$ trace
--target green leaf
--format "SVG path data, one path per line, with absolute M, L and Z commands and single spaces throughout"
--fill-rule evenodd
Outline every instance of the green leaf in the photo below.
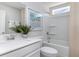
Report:
M 28 34 L 30 32 L 30 28 L 32 28 L 27 26 L 28 25 L 21 25 L 21 22 L 20 24 L 15 26 L 16 27 L 11 27 L 10 29 L 18 33 Z

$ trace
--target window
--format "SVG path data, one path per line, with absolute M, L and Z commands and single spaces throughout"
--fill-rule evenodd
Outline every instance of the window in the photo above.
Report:
M 64 7 L 52 10 L 52 13 L 53 15 L 57 14 L 61 14 L 66 13 L 70 11 L 70 6 L 65 6 L 67 7 Z

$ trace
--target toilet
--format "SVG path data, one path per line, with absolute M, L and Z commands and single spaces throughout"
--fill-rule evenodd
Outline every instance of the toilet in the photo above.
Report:
M 46 47 L 42 47 L 40 51 L 41 58 L 42 57 L 56 57 L 58 55 L 58 51 L 54 48 L 48 47 L 44 46 Z M 34 38 L 38 38 L 43 39 L 45 37 L 41 36 L 36 37 Z M 43 41 L 43 43 L 44 43 L 44 42 Z
M 41 56 L 44 57 L 56 57 L 58 53 L 59 52 L 55 49 L 50 47 L 42 47 L 41 50 Z

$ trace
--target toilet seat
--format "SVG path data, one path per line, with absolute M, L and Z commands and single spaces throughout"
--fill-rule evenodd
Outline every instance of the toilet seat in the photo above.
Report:
M 59 52 L 55 49 L 50 47 L 42 47 L 41 49 L 41 53 L 46 56 L 49 57 L 53 57 L 54 55 L 54 58 L 57 54 Z

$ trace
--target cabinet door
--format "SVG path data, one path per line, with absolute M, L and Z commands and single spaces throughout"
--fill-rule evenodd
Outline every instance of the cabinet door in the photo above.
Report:
M 4 33 L 5 31 L 5 10 L 0 10 L 0 34 Z
M 41 41 L 34 43 L 30 45 L 20 49 L 18 49 L 12 52 L 6 54 L 0 57 L 26 57 L 24 56 L 30 54 L 36 50 L 41 48 Z
M 25 57 L 40 57 L 40 48 L 36 50 L 29 54 L 24 56 Z

